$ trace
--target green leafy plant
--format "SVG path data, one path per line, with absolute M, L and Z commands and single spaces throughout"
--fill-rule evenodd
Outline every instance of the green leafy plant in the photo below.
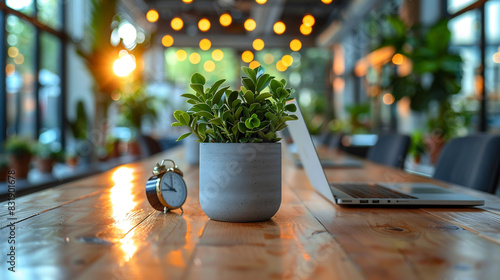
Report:
M 252 69 L 242 66 L 242 71 L 247 75 L 242 78 L 242 86 L 239 91 L 230 90 L 228 85 L 221 87 L 225 80 L 216 81 L 211 87 L 204 88 L 206 81 L 205 77 L 198 73 L 192 74 L 190 87 L 194 90 L 195 94 L 187 93 L 182 95 L 192 107 L 186 111 L 176 110 L 173 115 L 177 121 L 171 126 L 188 126 L 191 131 L 180 136 L 178 141 L 192 134 L 196 135 L 200 142 L 233 143 L 248 143 L 275 142 L 280 140 L 276 133 L 286 127 L 286 122 L 298 119 L 295 115 L 288 113 L 295 112 L 297 108 L 294 104 L 285 104 L 291 100 L 292 89 L 286 87 L 286 80 L 279 81 L 265 72 L 262 66 Z M 267 87 L 270 91 L 264 91 Z
M 416 158 L 422 156 L 426 151 L 426 147 L 424 139 L 424 134 L 420 131 L 416 130 L 411 136 L 411 143 L 409 148 L 409 152 L 412 156 Z
M 141 129 L 142 120 L 147 119 L 151 121 L 155 121 L 157 117 L 157 111 L 155 105 L 159 100 L 155 97 L 146 95 L 143 88 L 141 87 L 131 94 L 124 96 L 119 102 L 120 106 L 119 109 L 120 113 L 119 120 L 119 124 L 134 129 L 134 133 L 139 133 Z
M 0 169 L 5 168 L 9 167 L 8 166 L 8 161 L 5 155 L 1 154 L 0 155 Z M 0 179 L 4 179 L 2 178 L 0 178 Z
M 55 147 L 55 145 L 39 143 L 40 144 L 36 145 L 35 151 L 34 151 L 36 156 L 41 159 L 52 159 L 56 161 L 63 161 L 65 157 L 64 152 L 60 147 Z
M 28 140 L 24 138 L 16 136 L 12 137 L 11 137 L 6 141 L 5 148 L 5 149 L 8 154 L 16 156 L 31 155 L 33 154 L 33 151 L 31 147 L 32 143 Z
M 87 115 L 85 111 L 84 103 L 80 100 L 77 104 L 76 111 L 76 119 L 73 121 L 68 121 L 72 133 L 74 138 L 76 139 L 83 140 L 87 138 L 88 125 L 87 124 L 88 120 Z

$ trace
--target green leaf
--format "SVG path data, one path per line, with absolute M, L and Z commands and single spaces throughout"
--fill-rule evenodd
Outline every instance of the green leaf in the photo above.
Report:
M 272 96 L 272 94 L 268 92 L 264 92 L 264 93 L 259 94 L 255 99 L 254 101 L 258 103 L 259 103 L 263 100 L 268 98 Z
M 186 94 L 182 94 L 181 96 L 186 98 L 195 100 L 201 102 L 201 99 L 197 96 L 193 94 L 189 93 L 184 93 Z
M 257 73 L 256 76 L 258 77 L 262 76 L 264 74 L 265 70 L 263 66 L 259 66 L 253 70 Z
M 253 95 L 252 91 L 248 90 L 244 93 L 244 97 L 247 103 L 251 103 L 250 104 L 254 102 L 254 93 Z
M 202 96 L 204 96 L 203 84 L 202 86 L 202 84 L 194 83 L 189 85 L 191 86 L 190 87 L 196 92 Z
M 266 87 L 268 86 L 272 78 L 271 78 L 269 74 L 265 74 L 261 76 L 257 79 L 256 87 L 256 91 L 259 93 Z
M 177 122 L 173 122 L 171 125 L 172 127 L 176 127 L 183 126 L 181 123 Z
M 245 124 L 246 128 L 251 129 L 255 128 L 254 127 L 252 122 L 252 118 L 249 118 L 245 120 Z
M 192 75 L 191 79 L 191 83 L 194 84 L 199 84 L 204 85 L 206 82 L 206 80 L 204 76 L 199 73 L 196 73 Z
M 243 66 L 242 68 L 241 66 L 241 69 L 247 76 L 248 77 L 255 83 L 257 78 L 256 75 L 255 71 L 251 69 L 248 67 Z
M 189 126 L 190 120 L 191 119 L 189 115 L 185 112 L 180 110 L 175 110 L 173 114 L 174 114 L 174 118 L 180 123 L 185 126 Z
M 221 80 L 216 81 L 212 86 L 209 91 L 209 93 L 213 95 L 217 90 L 220 86 L 221 84 L 225 82 L 225 79 L 221 79 Z M 217 101 L 216 103 L 218 103 Z
M 214 124 L 219 126 L 223 124 L 223 122 L 221 118 L 220 117 L 216 117 L 218 118 L 215 118 L 211 120 L 210 119 L 210 123 Z
M 243 85 L 246 89 L 252 91 L 250 92 L 255 92 L 256 88 L 255 89 L 255 84 L 251 79 L 247 78 L 242 78 L 242 83 Z
M 187 103 L 192 104 L 194 105 L 199 103 L 199 102 L 192 99 L 190 99 L 186 101 Z
M 247 129 L 245 123 L 243 122 L 238 122 L 238 126 L 237 124 L 238 130 L 242 133 L 246 133 Z
M 180 141 L 184 139 L 192 134 L 192 132 L 188 132 L 188 133 L 183 134 L 175 141 Z
M 212 99 L 213 104 L 218 104 L 220 101 L 222 97 L 222 96 L 224 93 L 229 87 L 230 86 L 225 86 L 227 87 L 224 87 L 215 93 L 214 97 L 213 95 L 213 101 Z
M 258 103 L 253 103 L 255 104 L 251 104 L 250 108 L 249 106 L 249 111 L 252 112 L 255 110 L 257 110 L 261 108 L 261 105 Z
M 289 92 L 283 88 L 278 88 L 277 92 L 278 94 L 279 99 L 283 99 L 288 97 L 289 96 Z
M 237 100 L 233 101 L 232 106 L 232 108 L 234 108 L 238 107 L 241 103 L 242 102 L 241 99 L 235 99 Z
M 225 111 L 222 115 L 222 119 L 225 123 L 226 122 L 228 118 L 231 114 L 232 113 L 228 110 L 229 111 Z
M 212 112 L 212 108 L 208 105 L 204 103 L 200 103 L 195 105 L 189 110 L 196 112 L 205 111 L 210 113 Z
M 199 116 L 204 117 L 208 120 L 210 120 L 214 118 L 214 115 L 206 111 L 200 111 L 193 114 Z
M 228 97 L 226 94 L 227 104 L 230 105 L 234 102 L 234 99 L 235 101 L 238 97 L 238 92 L 236 91 L 232 91 L 229 95 Z
M 284 86 L 278 81 L 274 79 L 272 80 L 271 80 L 270 84 L 271 92 L 274 94 L 272 95 L 277 94 L 278 87 L 279 88 Z
M 289 111 L 290 112 L 296 112 L 297 108 L 295 104 L 291 103 L 292 104 L 289 104 L 285 106 L 285 110 Z
M 236 111 L 234 115 L 235 119 L 239 119 L 241 114 L 243 110 L 243 107 L 239 107 Z

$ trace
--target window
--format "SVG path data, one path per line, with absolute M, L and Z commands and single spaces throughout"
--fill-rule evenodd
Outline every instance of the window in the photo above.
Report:
M 45 142 L 58 142 L 64 145 L 64 138 L 62 116 L 63 97 L 64 91 L 62 86 L 64 77 L 62 70 L 63 60 L 63 39 L 64 35 L 62 30 L 63 14 L 63 1 L 57 0 L 6 0 L 0 11 L 1 15 L 5 18 L 5 29 L 0 29 L 0 49 L 5 55 L 4 65 L 0 65 L 6 70 L 0 76 L 5 82 L 5 88 L 1 90 L 3 96 L 0 100 L 0 127 L 6 127 L 0 133 L 0 144 L 7 138 L 15 135 L 27 137 Z

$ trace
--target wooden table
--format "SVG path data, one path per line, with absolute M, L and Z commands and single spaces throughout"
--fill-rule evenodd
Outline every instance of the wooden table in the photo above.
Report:
M 494 196 L 458 187 L 452 188 L 486 199 L 486 206 L 477 208 L 414 208 L 400 209 L 368 208 L 345 208 L 331 204 L 311 188 L 304 170 L 295 168 L 285 158 L 282 205 L 275 217 L 268 222 L 244 224 L 226 223 L 209 220 L 201 210 L 198 199 L 198 168 L 185 165 L 182 149 L 177 149 L 143 161 L 122 166 L 107 172 L 15 199 L 15 273 L 10 272 L 6 258 L 10 251 L 7 241 L 11 233 L 6 202 L 2 202 L 1 219 L 1 263 L 0 279 L 282 279 L 500 279 L 500 199 Z M 176 159 L 184 172 L 189 192 L 183 215 L 179 212 L 165 214 L 152 210 L 145 197 L 144 186 L 155 163 L 164 157 Z M 367 162 L 363 169 L 326 169 L 330 181 L 373 181 L 394 182 L 415 181 L 436 182 L 431 179 L 405 173 L 401 171 Z

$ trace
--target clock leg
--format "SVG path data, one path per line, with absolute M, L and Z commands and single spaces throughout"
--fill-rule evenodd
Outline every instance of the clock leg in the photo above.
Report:
M 164 207 L 164 213 L 166 214 L 169 210 L 167 207 Z

